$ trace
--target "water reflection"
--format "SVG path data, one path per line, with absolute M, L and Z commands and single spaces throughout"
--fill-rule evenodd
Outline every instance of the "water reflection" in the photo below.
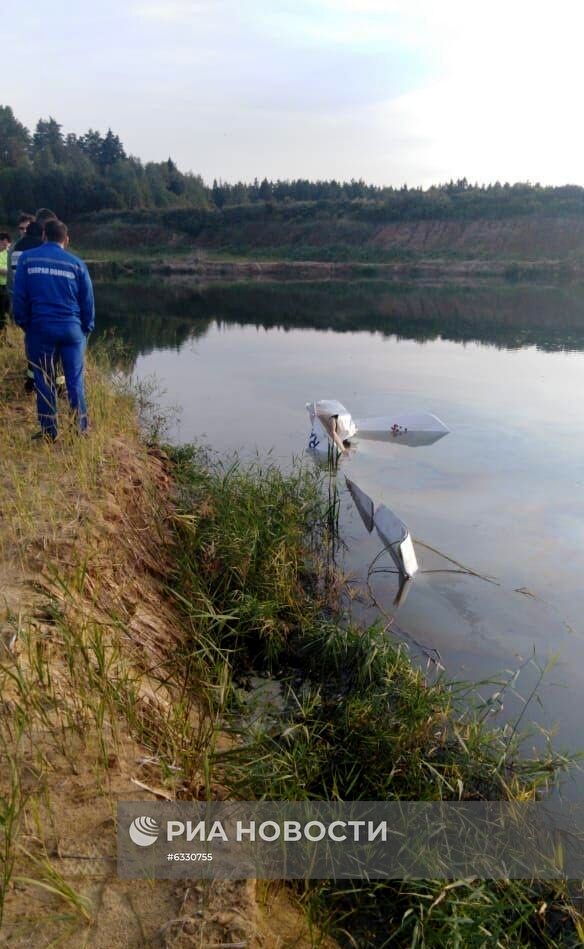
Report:
M 543 663 L 555 651 L 561 656 L 552 676 L 539 692 L 545 707 L 529 714 L 546 727 L 562 721 L 557 747 L 580 747 L 584 674 L 584 464 L 583 459 L 584 291 L 576 287 L 422 288 L 375 283 L 200 286 L 179 282 L 97 284 L 98 324 L 103 332 L 110 327 L 127 348 L 127 363 L 139 378 L 156 374 L 166 392 L 163 405 L 181 404 L 182 416 L 171 436 L 180 441 L 202 440 L 221 453 L 239 452 L 243 458 L 259 453 L 286 467 L 305 448 L 310 430 L 304 404 L 308 398 L 339 398 L 356 418 L 422 410 L 438 414 L 452 433 L 434 444 L 411 449 L 398 443 L 363 440 L 340 467 L 371 497 L 395 511 L 408 526 L 417 545 L 420 572 L 399 601 L 398 623 L 410 642 L 440 656 L 449 676 L 476 681 L 522 666 L 522 696 L 529 696 L 537 668 L 528 664 L 533 651 Z M 362 584 L 381 544 L 362 524 L 347 490 L 341 490 L 338 515 L 344 542 L 343 569 Z M 374 601 L 360 604 L 367 621 L 396 614 L 397 576 L 386 573 L 369 578 Z M 475 576 L 452 571 L 436 550 L 473 569 Z M 513 717 L 523 706 L 508 689 L 504 713 Z
M 503 286 L 495 287 L 423 287 L 374 281 L 294 283 L 197 284 L 182 278 L 97 283 L 98 334 L 113 330 L 125 345 L 129 362 L 156 349 L 177 349 L 188 340 L 206 335 L 212 323 L 250 325 L 266 328 L 333 330 L 340 333 L 364 331 L 422 342 L 440 339 L 458 342 L 479 342 L 506 349 L 534 346 L 545 351 L 584 350 L 584 287 Z

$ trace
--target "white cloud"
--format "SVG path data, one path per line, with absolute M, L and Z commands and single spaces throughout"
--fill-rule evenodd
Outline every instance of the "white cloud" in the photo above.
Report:
M 538 0 L 491 0 L 489 7 L 460 0 L 272 0 L 258 0 L 238 6 L 231 0 L 206 3 L 193 0 L 145 1 L 137 9 L 153 21 L 192 21 L 198 27 L 192 50 L 213 49 L 220 67 L 198 75 L 193 89 L 207 81 L 207 107 L 220 118 L 220 128 L 207 130 L 204 147 L 189 161 L 189 133 L 167 129 L 184 163 L 233 178 L 252 174 L 361 176 L 379 183 L 429 184 L 462 176 L 478 181 L 528 179 L 554 182 L 584 180 L 579 161 L 584 145 L 579 119 L 583 69 L 580 48 L 584 22 L 584 8 L 567 0 L 556 0 L 553 9 Z M 192 100 L 192 115 L 201 114 L 201 107 L 186 88 L 179 90 L 181 103 Z M 180 60 L 189 63 L 189 44 L 185 36 Z M 215 31 L 218 16 L 226 26 L 219 34 Z
M 155 20 L 171 22 L 188 22 L 194 17 L 211 12 L 222 4 L 219 0 L 212 1 L 208 0 L 166 0 L 166 2 L 148 2 L 137 4 L 132 7 L 132 12 L 135 16 L 149 20 Z
M 46 25 L 26 4 L 6 28 L 12 37 L 26 33 L 29 58 L 48 46 L 60 49 L 73 16 L 79 42 L 68 51 L 67 68 L 46 77 L 41 103 L 32 77 L 19 71 L 22 44 L 6 43 L 6 72 L 20 74 L 10 102 L 21 119 L 33 125 L 40 113 L 53 114 L 69 129 L 113 126 L 132 151 L 147 159 L 170 152 L 182 166 L 202 170 L 208 176 L 360 176 L 378 183 L 426 184 L 465 175 L 472 180 L 521 179 L 583 182 L 584 125 L 580 120 L 584 65 L 580 44 L 584 29 L 584 5 L 567 0 L 490 0 L 489 5 L 465 0 L 130 0 L 128 7 L 106 0 L 90 9 L 56 0 L 56 11 Z M 107 62 L 98 52 L 108 47 Z
M 478 57 L 472 69 L 466 60 L 458 66 L 450 64 L 449 75 L 421 89 L 410 92 L 376 109 L 379 129 L 391 130 L 391 136 L 407 142 L 403 156 L 411 170 L 407 175 L 407 182 L 426 185 L 462 176 L 484 182 L 496 180 L 530 180 L 545 183 L 582 182 L 581 156 L 584 150 L 584 127 L 579 120 L 579 91 L 582 85 L 582 66 L 570 57 L 563 63 L 531 63 L 526 58 L 516 61 L 502 59 L 487 70 L 484 59 Z

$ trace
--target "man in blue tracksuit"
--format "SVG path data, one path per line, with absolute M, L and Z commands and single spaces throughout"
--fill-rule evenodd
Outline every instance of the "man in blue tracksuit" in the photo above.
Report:
M 57 220 L 49 220 L 45 226 L 45 243 L 40 247 L 21 253 L 14 278 L 13 295 L 13 319 L 25 332 L 28 358 L 33 365 L 38 415 L 41 431 L 33 438 L 46 438 L 54 441 L 57 436 L 57 406 L 55 372 L 56 358 L 61 357 L 69 401 L 78 418 L 80 432 L 87 431 L 87 413 L 84 390 L 84 355 L 87 337 L 94 327 L 95 311 L 92 285 L 85 263 L 67 252 L 68 234 L 66 225 Z

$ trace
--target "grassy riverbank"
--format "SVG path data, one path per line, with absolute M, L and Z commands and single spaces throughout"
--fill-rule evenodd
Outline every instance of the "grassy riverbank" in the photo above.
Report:
M 224 467 L 193 448 L 165 454 L 139 434 L 137 416 L 151 399 L 115 383 L 96 357 L 88 367 L 92 437 L 80 440 L 68 424 L 55 446 L 30 444 L 35 413 L 23 391 L 20 335 L 12 329 L 0 347 L 0 553 L 2 654 L 0 660 L 3 713 L 0 723 L 0 807 L 3 933 L 13 946 L 204 946 L 233 943 L 249 946 L 576 946 L 584 933 L 567 888 L 533 883 L 393 883 L 344 887 L 320 883 L 301 891 L 246 882 L 202 886 L 119 882 L 115 877 L 115 804 L 120 799 L 258 797 L 289 799 L 409 800 L 530 798 L 546 788 L 566 762 L 552 753 L 530 762 L 518 757 L 519 736 L 511 728 L 495 730 L 457 704 L 446 684 L 430 684 L 380 628 L 363 632 L 345 624 L 336 612 L 337 590 L 327 562 L 328 501 L 314 472 L 301 471 L 286 477 L 273 467 Z M 272 674 L 282 690 L 277 710 L 248 728 L 251 676 Z
M 36 428 L 32 400 L 22 390 L 24 363 L 21 334 L 12 328 L 0 346 L 0 632 L 0 688 L 2 696 L 0 739 L 0 940 L 13 946 L 180 947 L 246 940 L 249 946 L 311 946 L 305 915 L 285 891 L 245 882 L 212 884 L 204 887 L 165 883 L 124 883 L 115 876 L 115 806 L 120 799 L 205 795 L 210 780 L 209 761 L 215 745 L 226 746 L 217 726 L 214 700 L 203 684 L 187 683 L 183 657 L 184 620 L 170 591 L 177 557 L 176 505 L 166 457 L 139 437 L 137 413 L 146 408 L 149 397 L 114 384 L 94 356 L 87 371 L 92 437 L 80 440 L 66 423 L 55 446 L 31 444 L 30 435 Z

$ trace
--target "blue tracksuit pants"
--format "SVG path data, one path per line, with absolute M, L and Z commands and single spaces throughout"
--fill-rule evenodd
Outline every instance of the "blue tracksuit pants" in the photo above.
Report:
M 87 412 L 84 389 L 84 355 L 86 344 L 86 338 L 79 323 L 70 321 L 48 321 L 39 326 L 30 326 L 26 333 L 26 346 L 28 358 L 33 367 L 39 423 L 43 432 L 50 437 L 55 438 L 57 434 L 57 401 L 55 365 L 59 356 L 62 363 L 70 406 L 77 415 L 80 432 L 87 430 Z

